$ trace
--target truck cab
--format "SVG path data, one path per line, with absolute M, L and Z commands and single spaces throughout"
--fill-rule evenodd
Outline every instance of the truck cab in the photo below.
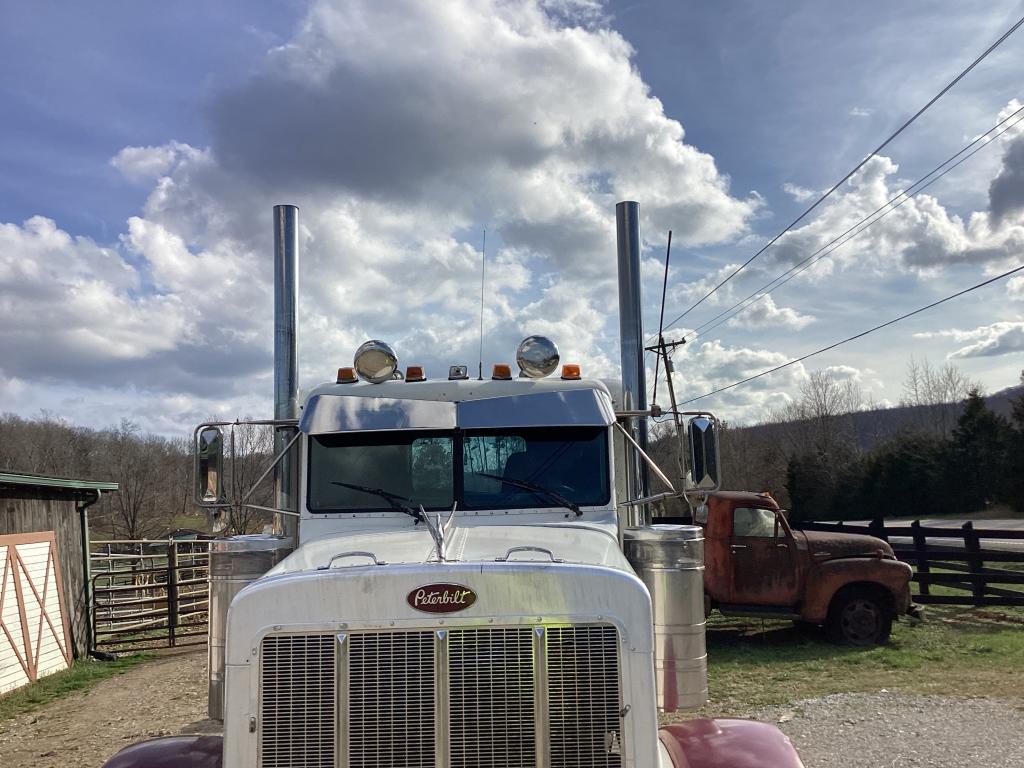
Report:
M 801 765 L 788 741 L 771 726 L 735 721 L 691 721 L 658 731 L 665 685 L 674 701 L 704 702 L 706 691 L 699 571 L 693 588 L 697 601 L 676 593 L 668 598 L 696 604 L 688 644 L 697 659 L 672 658 L 681 671 L 655 683 L 656 670 L 664 670 L 655 642 L 673 637 L 654 617 L 651 593 L 622 550 L 623 524 L 615 474 L 616 416 L 605 384 L 587 379 L 410 381 L 342 382 L 314 388 L 304 403 L 295 442 L 299 472 L 299 545 L 273 568 L 232 595 L 223 634 L 223 741 L 162 739 L 124 750 L 107 765 L 114 768 L 153 764 L 277 768 L 299 765 L 405 768 L 416 765 L 450 768 L 489 765 L 702 768 L 721 744 L 773 754 L 781 767 Z
M 873 537 L 853 534 L 794 531 L 783 511 L 769 494 L 721 491 L 710 495 L 704 512 L 694 518 L 705 529 L 705 586 L 707 611 L 716 608 L 724 614 L 787 618 L 800 622 L 824 625 L 831 640 L 844 644 L 869 645 L 886 642 L 894 619 L 910 609 L 910 566 L 897 560 L 889 543 Z

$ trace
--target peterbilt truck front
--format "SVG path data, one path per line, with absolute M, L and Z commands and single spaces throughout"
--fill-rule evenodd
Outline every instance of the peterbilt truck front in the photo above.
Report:
M 223 719 L 223 737 L 173 737 L 132 746 L 109 761 L 109 768 L 153 766 L 381 768 L 570 767 L 694 768 L 802 765 L 786 738 L 771 726 L 741 721 L 695 720 L 658 730 L 658 712 L 702 705 L 706 698 L 701 532 L 697 527 L 645 525 L 634 479 L 642 452 L 628 426 L 643 415 L 571 365 L 561 367 L 553 343 L 533 336 L 519 348 L 520 377 L 499 364 L 488 379 L 470 379 L 458 364 L 436 380 L 417 365 L 402 371 L 391 347 L 375 340 L 359 348 L 352 367 L 307 394 L 298 419 L 274 422 L 290 432 L 280 443 L 295 484 L 277 497 L 292 499 L 293 536 L 253 536 L 219 548 L 222 563 L 241 562 L 256 552 L 295 550 L 254 581 L 223 579 L 219 607 L 230 605 L 220 618 L 211 615 L 211 689 L 211 711 Z M 217 510 L 227 508 L 221 491 L 223 424 L 197 429 L 199 495 Z

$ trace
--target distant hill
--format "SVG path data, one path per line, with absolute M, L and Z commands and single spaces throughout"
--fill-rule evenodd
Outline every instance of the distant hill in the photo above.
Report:
M 898 406 L 858 411 L 843 416 L 855 434 L 857 443 L 861 449 L 867 450 L 903 432 L 918 430 L 924 427 L 931 429 L 937 424 L 945 424 L 951 430 L 962 412 L 963 403 L 947 403 L 933 406 Z M 1024 384 L 1007 388 L 985 397 L 986 403 L 991 410 L 1009 420 L 1012 414 L 1011 401 L 1024 395 Z M 757 439 L 771 439 L 775 432 L 786 427 L 782 424 L 769 423 L 735 428 Z

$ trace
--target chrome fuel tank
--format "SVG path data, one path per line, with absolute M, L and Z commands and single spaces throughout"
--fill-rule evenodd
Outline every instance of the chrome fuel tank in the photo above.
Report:
M 284 537 L 261 535 L 245 535 L 211 541 L 209 573 L 210 583 L 208 666 L 209 681 L 208 708 L 209 717 L 223 720 L 224 692 L 224 675 L 227 619 L 228 608 L 234 596 L 246 586 L 263 575 L 293 551 L 292 540 Z
M 653 611 L 655 668 L 658 708 L 665 712 L 698 708 L 707 702 L 707 666 L 703 578 L 704 564 L 704 547 L 703 530 L 697 526 L 673 525 L 652 525 L 626 529 L 624 536 L 624 547 L 627 558 L 651 595 Z

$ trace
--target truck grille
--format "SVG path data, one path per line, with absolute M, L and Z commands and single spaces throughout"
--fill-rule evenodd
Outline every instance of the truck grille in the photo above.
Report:
M 613 626 L 594 624 L 543 628 L 513 627 L 455 628 L 447 630 L 268 636 L 263 642 L 259 735 L 261 768 L 532 768 L 621 768 L 623 742 L 617 632 Z
M 448 642 L 450 699 L 449 737 L 452 768 L 475 768 L 479 766 L 499 766 L 511 768 L 527 768 L 536 764 L 535 687 L 533 640 L 530 628 L 496 628 L 481 630 L 452 630 Z
M 349 637 L 347 658 L 348 676 L 347 719 L 343 726 L 343 742 L 348 748 L 348 765 L 363 768 L 391 768 L 395 766 L 426 768 L 433 765 L 435 746 L 435 705 L 434 684 L 435 644 L 433 631 L 355 634 Z
M 336 697 L 336 641 L 333 635 L 277 635 L 268 637 L 263 641 L 260 719 L 262 725 L 260 738 L 262 768 L 333 768 L 336 737 L 335 717 Z

